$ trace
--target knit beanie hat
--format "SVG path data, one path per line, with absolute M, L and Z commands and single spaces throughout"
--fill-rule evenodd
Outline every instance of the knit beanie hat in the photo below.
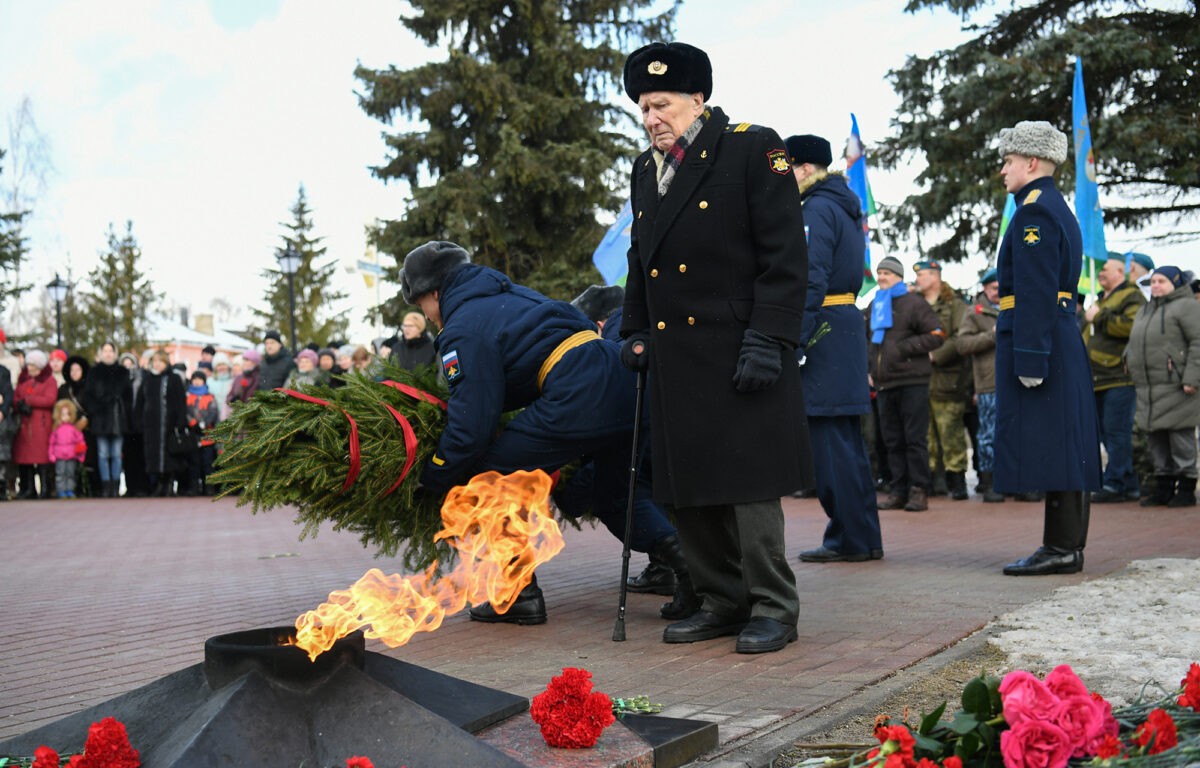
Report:
M 318 354 L 306 348 L 305 348 L 296 355 L 296 360 L 305 359 L 315 366 L 318 362 Z
M 889 256 L 880 260 L 875 269 L 885 269 L 893 273 L 902 278 L 904 277 L 904 268 L 901 262 L 894 257 Z
M 1161 266 L 1154 270 L 1153 274 L 1160 275 L 1169 280 L 1175 288 L 1181 287 L 1184 282 L 1183 272 L 1177 267 L 1173 266 Z

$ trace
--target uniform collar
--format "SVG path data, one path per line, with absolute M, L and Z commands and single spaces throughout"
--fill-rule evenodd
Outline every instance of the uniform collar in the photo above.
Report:
M 1018 206 L 1022 205 L 1029 194 L 1035 190 L 1044 191 L 1055 187 L 1053 176 L 1046 176 L 1040 177 L 1030 182 L 1015 194 L 1015 201 Z

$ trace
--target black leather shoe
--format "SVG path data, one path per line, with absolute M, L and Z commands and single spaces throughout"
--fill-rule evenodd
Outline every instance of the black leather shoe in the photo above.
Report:
M 664 630 L 663 643 L 691 643 L 739 633 L 747 626 L 747 622 L 717 615 L 707 611 L 698 611 L 687 619 L 668 625 Z
M 1013 496 L 1014 500 L 1021 502 L 1042 502 L 1045 498 L 1045 493 L 1038 491 L 1032 491 L 1030 492 L 1018 493 Z
M 884 499 L 877 502 L 877 509 L 882 510 L 903 509 L 908 502 L 908 496 L 892 493 Z
M 1126 496 L 1123 492 L 1111 490 L 1107 488 L 1103 488 L 1099 491 L 1093 492 L 1090 497 L 1091 503 L 1118 503 L 1126 501 Z
M 531 584 L 523 589 L 516 600 L 506 613 L 499 614 L 490 603 L 483 603 L 469 609 L 469 616 L 471 620 L 489 623 L 511 623 L 521 625 L 534 625 L 546 623 L 547 618 L 546 609 L 542 591 L 536 584 Z
M 672 568 L 652 560 L 638 576 L 628 578 L 626 583 L 628 592 L 641 593 L 649 593 L 663 595 L 674 595 L 676 587 L 676 578 Z
M 884 558 L 884 551 L 881 547 L 880 549 L 872 549 L 870 552 L 870 560 L 880 560 Z
M 1065 552 L 1044 547 L 1039 547 L 1032 555 L 1007 565 L 1003 569 L 1003 574 L 1016 576 L 1031 575 L 1071 574 L 1082 571 L 1084 562 L 1083 550 L 1074 550 Z
M 736 653 L 749 654 L 771 652 L 779 650 L 797 639 L 797 631 L 795 626 L 786 625 L 779 621 L 768 617 L 754 617 L 746 626 L 739 635 L 735 647 Z
M 829 562 L 859 562 L 866 561 L 872 558 L 870 553 L 843 553 L 822 546 L 815 549 L 803 551 L 799 554 L 799 559 L 804 562 L 824 563 Z

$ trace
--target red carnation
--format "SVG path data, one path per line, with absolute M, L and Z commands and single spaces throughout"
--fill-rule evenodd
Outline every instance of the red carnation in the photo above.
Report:
M 346 760 L 346 768 L 375 768 L 374 764 L 368 757 L 362 756 L 352 756 Z
M 1200 664 L 1196 663 L 1192 663 L 1185 677 L 1180 683 L 1184 693 L 1179 698 L 1177 703 L 1183 707 L 1188 707 L 1200 713 Z
M 1117 737 L 1112 734 L 1105 734 L 1103 738 L 1099 743 L 1095 751 L 1095 757 L 1102 759 L 1106 759 L 1121 756 L 1124 750 L 1124 745 Z
M 34 760 L 30 768 L 59 768 L 61 762 L 58 753 L 54 750 L 44 745 L 38 747 L 34 753 Z
M 606 694 L 592 691 L 591 674 L 586 670 L 575 668 L 564 668 L 562 675 L 553 678 L 545 691 L 534 698 L 530 709 L 531 717 L 539 726 L 544 739 L 549 746 L 563 748 L 581 748 L 594 746 L 602 731 L 616 720 L 612 713 L 612 702 Z
M 944 759 L 942 764 L 944 768 L 963 768 L 963 764 L 961 758 L 952 755 Z
M 1165 710 L 1159 708 L 1151 711 L 1147 717 L 1146 721 L 1136 729 L 1133 739 L 1134 744 L 1144 747 L 1149 746 L 1148 755 L 1157 754 L 1176 746 L 1178 742 L 1176 727 L 1173 720 Z
M 875 736 L 880 741 L 881 747 L 868 753 L 869 760 L 882 756 L 885 758 L 882 768 L 917 768 L 917 763 L 914 756 L 915 738 L 907 727 L 903 725 L 887 726 L 881 725 L 875 728 Z

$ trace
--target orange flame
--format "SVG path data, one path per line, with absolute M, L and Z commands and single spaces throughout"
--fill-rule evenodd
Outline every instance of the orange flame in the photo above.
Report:
M 501 614 L 509 609 L 538 566 L 554 557 L 564 546 L 562 535 L 548 508 L 551 479 L 540 470 L 502 475 L 497 472 L 485 472 L 449 492 L 441 510 L 443 527 L 434 540 L 446 539 L 459 555 L 454 569 L 440 578 L 435 578 L 436 563 L 421 575 L 385 575 L 378 569 L 371 569 L 349 589 L 332 592 L 325 604 L 296 618 L 296 643 L 313 659 L 331 647 L 336 640 L 366 626 L 366 638 L 379 639 L 391 648 L 406 644 L 415 632 L 436 630 L 445 618 L 471 605 L 489 602 Z

